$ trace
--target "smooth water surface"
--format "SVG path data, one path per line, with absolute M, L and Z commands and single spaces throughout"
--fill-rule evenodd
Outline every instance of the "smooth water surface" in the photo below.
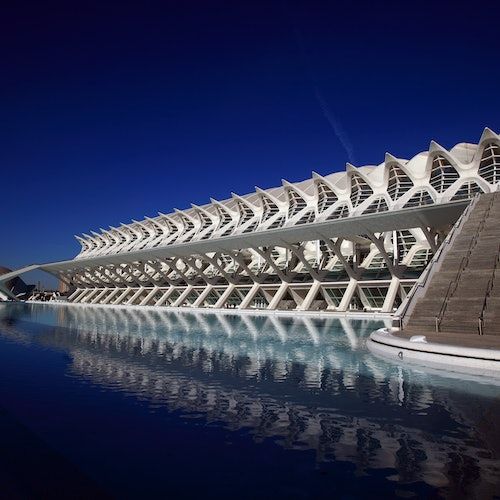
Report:
M 492 381 L 398 366 L 376 358 L 364 346 L 370 331 L 385 325 L 382 321 L 268 317 L 206 314 L 149 309 L 5 304 L 0 306 L 0 428 L 3 454 L 0 463 L 0 487 L 9 497 L 44 496 L 98 497 L 315 498 L 401 497 L 491 497 L 500 493 L 500 388 Z

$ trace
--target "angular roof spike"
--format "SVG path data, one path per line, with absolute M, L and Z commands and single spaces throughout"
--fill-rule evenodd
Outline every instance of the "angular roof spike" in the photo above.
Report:
M 235 212 L 230 208 L 221 202 L 212 198 L 210 198 L 211 203 L 220 209 L 221 208 L 229 213 Z M 238 195 L 233 195 L 233 199 L 236 196 Z
M 391 153 L 387 152 L 385 154 L 384 163 L 396 162 L 399 163 L 399 160 L 394 156 Z
M 274 203 L 279 205 L 280 203 L 284 203 L 283 202 L 279 200 L 276 196 L 272 194 L 267 191 L 260 188 L 256 186 L 256 192 L 265 196 L 269 199 L 273 201 Z
M 499 136 L 493 130 L 488 127 L 485 127 L 483 131 L 479 142 L 481 143 L 482 142 L 485 140 L 490 139 L 499 139 Z
M 176 214 L 180 215 L 182 217 L 186 217 L 187 219 L 194 220 L 192 216 L 185 211 L 180 210 L 176 208 L 174 210 Z
M 233 192 L 231 194 L 233 199 L 235 199 L 239 201 L 247 204 L 251 206 L 254 206 L 254 204 L 247 199 Z
M 432 140 L 430 143 L 429 148 L 429 153 L 438 152 L 447 152 L 446 148 L 442 147 L 441 145 L 436 142 Z

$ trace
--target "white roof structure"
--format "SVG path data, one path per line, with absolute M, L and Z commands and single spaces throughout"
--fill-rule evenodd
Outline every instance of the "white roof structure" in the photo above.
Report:
M 241 196 L 233 193 L 230 199 L 219 201 L 212 199 L 211 203 L 156 216 L 87 234 L 76 236 L 82 247 L 77 259 L 99 257 L 204 240 L 213 240 L 230 236 L 265 232 L 280 228 L 288 228 L 363 215 L 443 203 L 470 198 L 473 194 L 497 189 L 500 178 L 500 136 L 486 127 L 478 144 L 461 143 L 448 150 L 432 140 L 428 151 L 417 154 L 410 160 L 399 159 L 386 152 L 385 161 L 379 165 L 356 167 L 348 163 L 345 171 L 322 176 L 314 172 L 311 179 L 294 183 L 283 180 L 282 186 L 264 190 L 257 187 L 255 192 Z
M 283 179 L 282 186 L 242 195 L 232 194 L 231 198 L 164 214 L 77 236 L 83 250 L 74 259 L 36 266 L 57 276 L 70 287 L 69 301 L 82 304 L 123 305 L 149 305 L 173 307 L 222 308 L 316 311 L 380 311 L 390 313 L 403 301 L 473 197 L 500 189 L 500 136 L 486 128 L 477 144 L 461 143 L 448 150 L 432 141 L 428 150 L 406 161 L 387 153 L 382 164 L 358 167 L 348 164 L 345 171 L 323 176 L 313 173 L 312 178 L 294 184 Z M 0 278 L 0 296 L 13 297 Z M 17 275 L 30 270 L 32 266 L 9 274 Z

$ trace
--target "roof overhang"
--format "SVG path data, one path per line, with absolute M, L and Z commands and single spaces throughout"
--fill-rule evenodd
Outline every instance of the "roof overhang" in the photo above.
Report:
M 431 205 L 352 217 L 323 222 L 308 223 L 301 226 L 284 227 L 266 231 L 222 237 L 214 240 L 206 240 L 175 244 L 155 248 L 88 258 L 76 259 L 40 265 L 40 269 L 52 273 L 59 271 L 110 264 L 152 260 L 158 258 L 184 257 L 213 252 L 225 252 L 249 248 L 284 244 L 293 244 L 297 242 L 339 237 L 355 241 L 366 234 L 422 227 L 444 228 L 455 223 L 465 208 L 469 203 L 469 199 L 436 205 Z

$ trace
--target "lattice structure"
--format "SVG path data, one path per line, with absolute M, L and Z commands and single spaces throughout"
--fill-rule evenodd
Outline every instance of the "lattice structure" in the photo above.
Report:
M 284 181 L 282 186 L 241 196 L 234 194 L 228 199 L 152 217 L 76 237 L 83 247 L 78 256 L 71 261 L 41 266 L 74 287 L 69 301 L 87 304 L 142 305 L 212 308 L 323 310 L 333 311 L 366 310 L 392 311 L 405 296 L 470 198 L 477 194 L 498 189 L 500 178 L 500 137 L 486 128 L 478 144 L 459 144 L 448 151 L 432 141 L 428 151 L 405 161 L 386 153 L 385 162 L 377 166 L 354 167 L 348 163 L 345 171 L 324 176 L 314 173 L 311 179 L 296 183 Z

